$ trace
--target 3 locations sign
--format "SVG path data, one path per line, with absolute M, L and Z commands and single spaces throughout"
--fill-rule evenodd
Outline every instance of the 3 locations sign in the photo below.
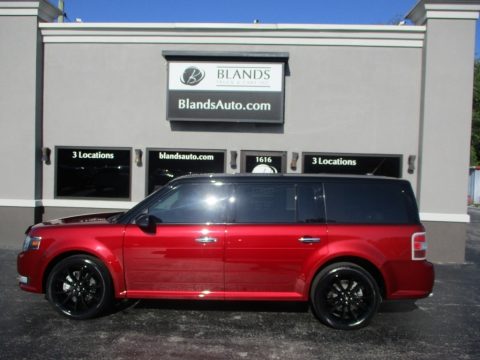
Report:
M 176 177 L 189 174 L 202 173 L 223 173 L 225 170 L 225 151 L 217 150 L 207 151 L 209 150 L 201 151 L 148 150 L 148 182 L 147 186 L 149 194 L 169 181 Z
M 56 186 L 55 193 L 56 197 L 87 198 L 124 199 L 129 199 L 130 195 L 131 161 L 131 153 L 130 149 L 107 148 L 61 147 L 56 147 Z
M 361 175 L 370 174 L 382 176 L 396 177 L 401 178 L 401 156 L 393 155 L 377 155 L 373 156 L 359 155 L 351 155 L 315 153 L 303 153 L 303 173 L 322 173 L 345 174 L 356 174 Z
M 284 63 L 244 63 L 222 62 L 223 63 L 170 61 L 169 69 L 167 119 L 178 121 L 210 121 L 243 122 L 283 123 L 284 105 Z

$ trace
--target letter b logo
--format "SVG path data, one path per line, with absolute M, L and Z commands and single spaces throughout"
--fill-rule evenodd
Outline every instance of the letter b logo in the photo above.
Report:
M 204 71 L 198 68 L 194 67 L 188 67 L 183 73 L 181 79 L 180 79 L 183 84 L 191 86 L 195 86 L 196 85 L 202 81 L 205 75 Z

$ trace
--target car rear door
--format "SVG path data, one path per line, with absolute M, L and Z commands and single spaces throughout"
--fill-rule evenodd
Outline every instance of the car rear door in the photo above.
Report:
M 230 199 L 232 218 L 226 229 L 225 272 L 225 299 L 292 300 L 303 300 L 308 294 L 306 287 L 306 279 L 310 270 L 327 250 L 327 231 L 325 222 L 322 184 L 312 183 L 297 184 L 293 183 L 261 183 L 245 184 L 239 183 L 234 186 L 234 194 Z

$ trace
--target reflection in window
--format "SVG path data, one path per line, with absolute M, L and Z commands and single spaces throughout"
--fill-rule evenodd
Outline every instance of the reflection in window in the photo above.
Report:
M 298 206 L 297 221 L 301 223 L 325 223 L 325 213 L 324 206 L 323 189 L 321 184 L 300 184 L 297 188 L 297 198 Z
M 225 151 L 211 151 L 207 152 L 197 151 L 184 151 L 148 150 L 148 193 L 151 193 L 164 185 L 174 178 L 185 175 L 207 173 L 223 173 L 225 169 Z
M 226 187 L 220 184 L 183 184 L 176 187 L 148 209 L 148 213 L 156 217 L 158 222 L 163 223 L 221 223 L 225 221 L 225 213 Z

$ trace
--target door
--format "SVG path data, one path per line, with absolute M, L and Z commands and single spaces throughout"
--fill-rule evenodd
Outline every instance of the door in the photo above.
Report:
M 327 251 L 327 232 L 325 222 L 322 185 L 310 183 L 300 184 L 287 183 L 237 184 L 231 201 L 232 207 L 232 224 L 227 225 L 225 260 L 225 299 L 291 300 L 304 300 L 309 293 L 305 286 L 308 272 L 319 258 Z
M 221 184 L 203 183 L 185 183 L 175 187 L 143 211 L 156 221 L 152 231 L 146 231 L 134 223 L 127 226 L 125 235 L 124 250 L 125 275 L 127 291 L 127 297 L 197 299 L 223 299 L 224 285 L 224 265 L 223 261 L 225 233 L 224 219 L 226 198 L 226 187 Z

